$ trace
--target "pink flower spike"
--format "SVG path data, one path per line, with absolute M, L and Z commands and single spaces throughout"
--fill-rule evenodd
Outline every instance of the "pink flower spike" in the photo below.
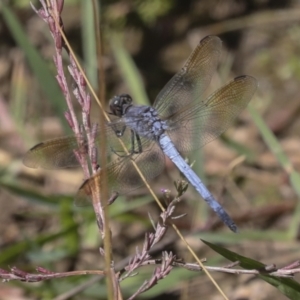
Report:
M 61 89 L 63 94 L 65 95 L 66 94 L 66 90 L 64 85 L 61 79 L 61 76 L 59 75 L 57 75 L 55 76 L 59 85 Z
M 15 275 L 19 276 L 23 278 L 27 278 L 25 277 L 29 274 L 28 273 L 21 270 L 15 267 L 12 267 L 11 270 L 11 272 Z
M 66 111 L 64 114 L 67 121 L 71 129 L 74 129 L 74 121 L 73 123 L 72 117 L 69 111 Z
M 45 274 L 55 274 L 55 273 L 42 267 L 37 267 L 36 270 L 37 272 Z
M 85 101 L 85 105 L 84 110 L 88 113 L 90 113 L 91 107 L 91 99 L 90 94 L 87 94 L 86 97 Z
M 86 85 L 86 81 L 83 75 L 80 73 L 79 78 L 79 82 L 82 87 L 85 87 Z
M 2 269 L 0 269 L 0 274 L 10 274 L 10 272 L 6 270 Z
M 55 47 L 59 50 L 61 51 L 62 49 L 62 39 L 60 35 L 56 35 L 54 38 L 55 43 Z
M 60 15 L 63 9 L 64 4 L 64 0 L 57 0 L 57 7 L 58 9 Z

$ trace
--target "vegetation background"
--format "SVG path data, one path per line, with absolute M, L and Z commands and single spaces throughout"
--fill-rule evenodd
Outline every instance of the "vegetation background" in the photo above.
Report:
M 100 6 L 104 44 L 103 59 L 106 83 L 106 100 L 119 93 L 132 93 L 135 102 L 152 102 L 164 85 L 180 68 L 198 42 L 207 35 L 217 35 L 223 40 L 223 54 L 220 66 L 212 81 L 209 91 L 213 91 L 236 76 L 246 74 L 257 78 L 260 85 L 249 110 L 244 111 L 233 126 L 219 139 L 209 144 L 194 156 L 196 169 L 239 226 L 240 234 L 234 234 L 222 226 L 208 208 L 194 198 L 198 198 L 190 187 L 177 210 L 189 214 L 176 222 L 200 258 L 208 257 L 208 265 L 222 266 L 228 262 L 201 242 L 202 238 L 264 263 L 284 266 L 299 259 L 299 221 L 300 217 L 298 172 L 300 168 L 300 84 L 300 3 L 296 0 L 212 0 L 208 1 L 194 0 L 137 0 L 109 1 L 101 0 Z M 22 165 L 21 156 L 37 142 L 68 134 L 68 129 L 63 114 L 66 108 L 59 90 L 53 83 L 55 72 L 52 58 L 54 47 L 47 26 L 32 10 L 27 0 L 6 1 L 10 14 L 0 9 L 0 247 L 0 268 L 5 269 L 14 266 L 32 273 L 37 265 L 56 272 L 101 268 L 103 262 L 98 250 L 100 242 L 92 208 L 74 208 L 72 199 L 82 181 L 82 172 L 78 170 L 60 170 L 56 171 L 32 170 Z M 120 197 L 110 208 L 114 256 L 116 262 L 134 254 L 136 247 L 142 245 L 145 233 L 152 230 L 148 211 L 156 221 L 160 211 L 145 190 L 141 189 L 129 198 Z M 93 84 L 97 88 L 97 72 L 91 6 L 89 1 L 66 0 L 62 16 L 67 36 Z M 163 281 L 140 297 L 151 299 L 221 299 L 220 295 L 208 278 L 201 273 L 175 268 Z M 87 275 L 32 284 L 19 282 L 0 283 L 0 299 L 52 299 L 88 280 Z M 287 299 L 276 288 L 251 275 L 233 275 L 214 273 L 214 277 L 230 299 Z M 186 261 L 192 262 L 190 255 L 171 229 L 153 257 L 159 256 L 162 250 L 171 250 Z M 173 164 L 167 164 L 167 170 L 151 184 L 159 196 L 162 188 L 174 189 L 172 182 L 180 176 Z M 147 266 L 138 275 L 122 283 L 123 296 L 129 296 L 150 276 L 153 266 Z M 99 282 L 71 299 L 105 299 L 105 284 Z M 99 117 L 98 107 L 94 104 L 94 121 Z M 259 115 L 266 124 L 259 123 Z M 31 1 L 38 8 L 38 1 Z

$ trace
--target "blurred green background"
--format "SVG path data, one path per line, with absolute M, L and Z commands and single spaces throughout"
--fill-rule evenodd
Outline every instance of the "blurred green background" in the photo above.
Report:
M 210 85 L 209 93 L 236 76 L 246 74 L 257 78 L 260 86 L 249 108 L 243 112 L 232 127 L 219 139 L 206 146 L 191 157 L 197 161 L 194 167 L 240 227 L 240 234 L 234 235 L 221 225 L 205 204 L 199 203 L 197 194 L 190 187 L 177 209 L 178 213 L 186 212 L 189 216 L 175 221 L 200 258 L 208 257 L 208 265 L 222 266 L 227 262 L 201 242 L 200 238 L 215 242 L 238 253 L 268 264 L 275 263 L 279 268 L 299 259 L 300 182 L 298 173 L 300 166 L 300 55 L 300 1 L 252 0 L 212 0 L 208 1 L 194 0 L 179 1 L 173 0 L 126 0 L 120 1 L 99 1 L 104 49 L 102 60 L 105 72 L 107 102 L 115 94 L 130 93 L 136 103 L 152 103 L 160 90 L 179 69 L 200 40 L 207 35 L 217 35 L 223 40 L 223 53 L 220 65 Z M 12 265 L 31 273 L 37 265 L 57 272 L 101 268 L 104 260 L 99 254 L 100 241 L 92 208 L 77 208 L 72 205 L 73 197 L 83 178 L 81 170 L 68 170 L 50 171 L 29 169 L 22 165 L 21 156 L 31 147 L 40 141 L 64 135 L 69 131 L 63 115 L 66 108 L 62 95 L 55 81 L 54 52 L 53 42 L 46 24 L 34 13 L 27 0 L 0 3 L 0 255 L 0 268 L 7 269 Z M 155 221 L 159 218 L 159 210 L 144 188 L 128 198 L 120 197 L 110 208 L 113 250 L 116 263 L 134 254 L 136 246 L 142 246 L 145 232 L 153 231 L 148 216 L 149 211 Z M 65 4 L 62 16 L 67 37 L 97 91 L 97 66 L 91 1 L 68 0 Z M 204 274 L 176 269 L 155 287 L 139 297 L 151 299 L 222 299 L 213 285 Z M 18 282 L 0 283 L 0 299 L 54 299 L 91 279 L 83 276 L 32 284 Z M 230 299 L 287 299 L 279 291 L 261 280 L 244 275 L 236 276 L 216 273 L 212 274 Z M 170 228 L 162 246 L 152 255 L 159 258 L 162 250 L 171 250 L 188 262 L 192 260 L 186 249 Z M 173 165 L 168 163 L 164 173 L 153 181 L 152 186 L 160 198 L 162 187 L 175 191 L 172 181 L 181 177 Z M 142 268 L 140 274 L 120 284 L 125 297 L 129 297 L 145 280 L 150 278 L 153 267 Z M 69 299 L 106 299 L 104 282 L 101 281 Z M 93 119 L 97 122 L 100 110 L 93 103 Z M 67 55 L 64 55 L 65 67 L 69 64 Z M 31 1 L 39 8 L 39 1 Z

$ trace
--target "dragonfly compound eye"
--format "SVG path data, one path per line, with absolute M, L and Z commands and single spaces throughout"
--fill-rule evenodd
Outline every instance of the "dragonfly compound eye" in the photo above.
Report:
M 132 100 L 132 98 L 127 94 L 120 94 L 122 95 L 115 96 L 110 100 L 109 105 L 112 114 L 113 114 L 120 117 L 123 116 L 124 113 L 126 109 L 130 106 L 131 106 Z

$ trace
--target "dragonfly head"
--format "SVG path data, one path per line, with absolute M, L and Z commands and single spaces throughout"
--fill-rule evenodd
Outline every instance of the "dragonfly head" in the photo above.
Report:
M 129 106 L 130 107 L 132 104 L 132 99 L 130 95 L 126 94 L 120 94 L 122 95 L 114 96 L 109 102 L 109 106 L 111 111 L 110 114 L 120 117 L 122 117 L 125 113 Z

